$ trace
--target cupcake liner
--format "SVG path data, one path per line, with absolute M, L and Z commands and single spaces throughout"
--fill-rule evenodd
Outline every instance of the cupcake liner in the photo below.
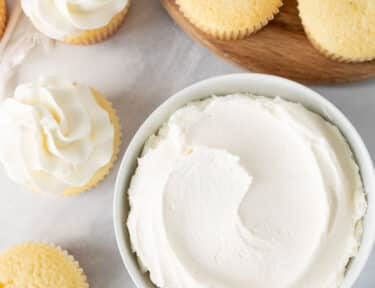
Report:
M 12 247 L 1 254 L 0 255 L 0 262 L 9 259 L 14 257 L 17 261 L 17 265 L 22 265 L 23 261 L 27 258 L 25 252 L 34 253 L 38 262 L 43 253 L 49 253 L 49 257 L 55 259 L 54 263 L 60 263 L 64 264 L 73 270 L 73 273 L 68 276 L 75 278 L 77 281 L 75 288 L 89 288 L 87 277 L 83 270 L 73 256 L 59 246 L 50 243 L 29 241 Z M 0 285 L 9 283 L 2 283 L 1 281 L 11 281 L 10 285 L 16 283 L 26 285 L 30 285 L 28 277 L 34 278 L 41 274 L 44 277 L 48 277 L 48 271 L 38 271 L 40 274 L 36 274 L 38 266 L 33 264 L 33 270 L 27 270 L 33 272 L 28 275 L 24 275 L 22 274 L 25 270 L 20 270 L 22 279 L 14 279 L 15 278 L 14 275 L 8 275 L 9 278 L 13 276 L 12 279 L 0 279 Z M 7 269 L 5 264 L 5 270 L 4 274 L 0 274 L 0 277 L 7 277 Z M 48 269 L 48 263 L 43 263 L 42 269 Z M 55 285 L 60 284 L 61 279 L 59 279 L 59 283 L 54 284 L 49 282 L 49 285 Z M 52 265 L 52 269 L 56 269 L 56 267 Z M 58 273 L 61 271 L 54 271 L 53 272 Z M 20 283 L 16 282 L 17 280 L 22 282 Z M 1 265 L 0 267 L 0 271 L 1 273 Z
M 65 37 L 62 41 L 69 44 L 76 45 L 90 45 L 98 43 L 104 41 L 113 35 L 119 30 L 122 25 L 127 14 L 130 6 L 130 0 L 125 8 L 120 12 L 112 18 L 112 19 L 106 26 L 96 29 L 86 31 L 76 36 L 71 36 Z
M 347 63 L 361 63 L 374 60 L 375 56 L 374 57 L 356 58 L 347 58 L 340 55 L 334 53 L 325 48 L 321 45 L 320 44 L 308 29 L 301 14 L 301 11 L 299 1 L 298 4 L 298 9 L 299 17 L 301 20 L 302 25 L 304 29 L 306 36 L 314 48 L 320 52 L 325 57 L 338 62 Z
M 122 135 L 120 123 L 116 110 L 113 107 L 112 103 L 110 102 L 97 91 L 93 89 L 91 89 L 98 104 L 104 109 L 108 112 L 111 122 L 114 128 L 114 134 L 113 153 L 110 162 L 98 170 L 88 183 L 85 186 L 69 188 L 63 192 L 65 196 L 71 196 L 76 195 L 80 193 L 95 187 L 107 176 L 113 167 L 117 160 L 122 140 Z
M 6 0 L 0 0 L 0 38 L 2 37 L 5 31 L 6 26 L 7 22 L 7 9 Z
M 201 31 L 219 40 L 223 40 L 227 41 L 232 40 L 240 40 L 246 38 L 252 34 L 258 31 L 265 26 L 274 19 L 275 15 L 279 13 L 281 7 L 282 7 L 283 3 L 281 0 L 277 6 L 276 6 L 272 14 L 266 18 L 261 22 L 242 30 L 223 31 L 217 30 L 212 30 L 198 23 L 195 23 L 191 17 L 185 13 L 184 9 L 179 5 L 177 0 L 176 3 L 180 11 L 187 20 L 193 25 Z

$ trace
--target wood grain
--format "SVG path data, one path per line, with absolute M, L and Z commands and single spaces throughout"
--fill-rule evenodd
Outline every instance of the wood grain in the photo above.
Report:
M 298 81 L 308 83 L 340 83 L 366 79 L 371 78 L 375 78 L 375 61 L 363 63 L 342 63 L 331 60 L 323 56 L 314 48 L 306 37 L 298 15 L 296 0 L 284 0 L 284 5 L 281 9 L 279 14 L 268 25 L 258 32 L 243 40 L 228 41 L 218 40 L 202 32 L 189 22 L 182 14 L 179 10 L 174 0 L 161 0 L 163 5 L 170 15 L 183 30 L 214 53 L 251 71 L 278 75 Z

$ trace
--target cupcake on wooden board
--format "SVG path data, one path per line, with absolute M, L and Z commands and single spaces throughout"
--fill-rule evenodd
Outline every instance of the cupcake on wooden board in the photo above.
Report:
M 2 37 L 5 31 L 5 29 L 7 21 L 7 7 L 6 0 L 0 0 L 0 38 Z
M 81 1 L 69 0 L 21 0 L 23 10 L 37 29 L 51 38 L 71 44 L 84 45 L 94 44 L 105 40 L 114 34 L 121 26 L 127 14 L 130 3 L 130 0 L 109 0 L 105 1 L 97 0 L 85 0 Z
M 375 59 L 375 0 L 356 0 L 358 1 L 342 0 L 338 1 L 332 0 L 298 0 L 299 13 L 306 32 L 313 45 L 321 52 L 329 58 L 345 62 L 362 62 Z
M 29 242 L 15 246 L 0 254 L 0 287 L 9 288 L 27 287 L 50 288 L 88 288 L 87 278 L 76 260 L 65 251 L 60 248 L 49 244 Z
M 279 9 L 282 5 L 282 0 L 237 0 L 233 1 L 221 0 L 209 0 L 205 1 L 199 0 L 176 0 L 177 5 L 186 18 L 199 29 L 208 34 L 216 38 L 224 40 L 235 40 L 245 38 L 265 25 L 278 13 Z
M 54 78 L 42 78 L 33 83 L 22 84 L 16 88 L 14 96 L 6 99 L 0 105 L 0 128 L 3 134 L 0 143 L 0 160 L 10 178 L 34 191 L 65 195 L 72 195 L 82 192 L 91 188 L 101 181 L 109 172 L 117 158 L 121 137 L 119 120 L 111 104 L 99 92 L 84 85 L 79 84 Z

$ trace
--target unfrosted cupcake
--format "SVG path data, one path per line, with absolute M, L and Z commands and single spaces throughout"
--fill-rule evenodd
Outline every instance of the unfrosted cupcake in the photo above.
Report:
M 199 29 L 208 34 L 216 38 L 224 40 L 233 40 L 245 38 L 252 33 L 258 30 L 269 22 L 279 10 L 283 0 L 239 0 L 235 1 L 219 0 L 176 0 L 177 5 L 186 18 Z
M 4 33 L 6 25 L 7 19 L 7 7 L 6 0 L 0 0 L 0 39 Z
M 338 1 L 334 0 L 298 0 L 299 12 L 303 25 L 308 36 L 314 46 L 321 52 L 328 57 L 336 60 L 348 62 L 361 62 L 375 59 L 375 0 L 360 0 L 356 1 L 342 0 Z
M 76 194 L 91 188 L 103 179 L 108 173 L 117 157 L 121 135 L 119 121 L 111 104 L 98 92 L 86 86 L 53 78 L 44 78 L 33 83 L 29 83 L 18 86 L 15 91 L 14 96 L 3 101 L 0 106 L 0 129 L 2 133 L 0 144 L 0 161 L 11 179 L 35 191 L 69 195 Z
M 27 287 L 50 288 L 88 288 L 87 279 L 83 271 L 73 257 L 60 248 L 49 244 L 31 242 L 15 246 L 6 251 L 0 255 L 0 287 L 9 288 Z
M 112 35 L 120 28 L 127 13 L 130 4 L 130 0 L 84 0 L 80 1 L 72 0 L 21 0 L 23 10 L 37 29 L 51 38 L 71 44 L 85 45 L 94 44 L 103 41 Z

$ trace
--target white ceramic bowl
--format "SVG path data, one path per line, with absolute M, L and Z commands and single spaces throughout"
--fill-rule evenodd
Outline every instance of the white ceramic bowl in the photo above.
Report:
M 373 165 L 368 152 L 360 136 L 348 120 L 334 105 L 312 90 L 296 82 L 273 76 L 258 74 L 233 74 L 208 79 L 197 83 L 182 90 L 171 97 L 151 114 L 137 132 L 129 145 L 121 164 L 116 181 L 114 203 L 114 224 L 118 247 L 127 270 L 138 288 L 155 287 L 149 280 L 147 275 L 143 274 L 139 268 L 135 255 L 132 251 L 126 223 L 129 210 L 127 189 L 136 166 L 137 159 L 147 138 L 156 132 L 172 113 L 189 102 L 205 98 L 214 94 L 219 96 L 233 93 L 246 92 L 273 97 L 278 96 L 291 101 L 298 102 L 335 124 L 341 131 L 346 138 L 354 154 L 359 167 L 365 189 L 368 196 L 368 209 L 364 221 L 364 232 L 359 252 L 352 262 L 347 273 L 341 288 L 348 288 L 352 286 L 363 268 L 371 252 L 375 237 L 375 179 Z

